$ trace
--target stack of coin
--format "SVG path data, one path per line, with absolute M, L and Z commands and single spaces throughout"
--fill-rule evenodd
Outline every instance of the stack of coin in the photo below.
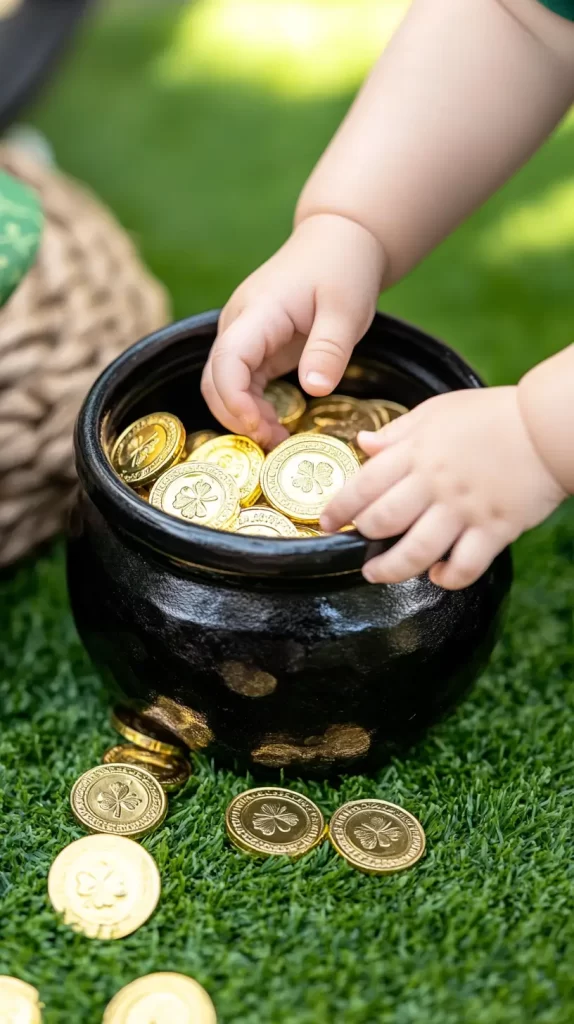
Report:
M 267 455 L 249 436 L 217 433 L 209 429 L 195 431 L 187 436 L 181 420 L 169 413 L 149 414 L 127 427 L 114 442 L 110 460 L 120 478 L 153 506 L 183 521 L 220 530 L 268 537 L 311 538 L 322 535 L 318 525 L 321 513 L 332 496 L 356 473 L 366 458 L 356 442 L 359 430 L 375 431 L 409 410 L 388 399 L 363 399 L 337 394 L 306 402 L 300 390 L 285 380 L 275 380 L 266 389 L 264 396 L 274 407 L 279 420 L 292 435 Z
M 226 812 L 226 828 L 229 839 L 241 851 L 256 856 L 284 855 L 295 859 L 311 851 L 328 836 L 335 851 L 352 866 L 368 874 L 390 874 L 413 866 L 425 853 L 425 835 L 422 826 L 412 814 L 395 804 L 378 799 L 357 800 L 346 803 L 336 810 L 327 828 L 322 812 L 310 799 L 292 790 L 276 787 L 250 789 L 233 798 Z
M 87 771 L 75 782 L 70 795 L 71 809 L 76 819 L 91 835 L 70 844 L 58 855 L 51 868 L 48 880 L 48 891 L 53 907 L 63 915 L 64 923 L 90 938 L 117 939 L 128 935 L 148 920 L 158 903 L 161 887 L 159 872 L 151 855 L 131 840 L 142 838 L 157 829 L 164 821 L 168 808 L 167 792 L 172 792 L 184 784 L 191 774 L 191 767 L 179 746 L 159 734 L 156 726 L 126 707 L 117 707 L 112 714 L 112 724 L 129 743 L 112 747 L 104 753 L 102 764 Z

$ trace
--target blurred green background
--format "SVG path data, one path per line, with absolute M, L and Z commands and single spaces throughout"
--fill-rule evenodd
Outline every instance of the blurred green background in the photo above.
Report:
M 91 943 L 60 926 L 46 902 L 45 881 L 50 864 L 62 846 L 82 833 L 70 820 L 66 799 L 73 780 L 97 760 L 114 738 L 107 722 L 107 696 L 77 640 L 66 600 L 62 546 L 58 543 L 0 579 L 0 700 L 0 972 L 15 974 L 40 986 L 47 1024 L 96 1024 L 115 991 L 138 975 L 167 968 L 192 974 L 210 989 L 222 1024 L 526 1024 L 570 1024 L 574 1016 L 572 893 L 573 889 L 572 678 L 574 663 L 574 516 L 570 505 L 516 545 L 517 576 L 507 627 L 491 665 L 467 702 L 408 756 L 371 778 L 346 779 L 338 786 L 300 784 L 329 813 L 346 798 L 379 795 L 403 804 L 421 817 L 428 834 L 428 857 L 415 871 L 388 880 L 368 879 L 347 868 L 327 846 L 294 866 L 277 861 L 255 864 L 227 846 L 222 817 L 229 798 L 250 783 L 201 760 L 184 793 L 173 799 L 166 826 L 145 842 L 160 864 L 165 894 L 151 923 L 119 944 Z M 197 0 L 195 4 L 118 0 L 100 5 L 33 120 L 49 136 L 60 167 L 91 184 L 137 240 L 147 261 L 173 294 L 176 317 L 223 304 L 236 284 L 286 238 L 298 190 L 352 99 L 354 91 L 404 10 L 406 4 L 373 0 Z M 416 323 L 461 351 L 491 383 L 514 382 L 530 365 L 572 341 L 574 334 L 574 121 L 569 119 L 529 165 L 415 272 L 381 300 L 381 307 Z

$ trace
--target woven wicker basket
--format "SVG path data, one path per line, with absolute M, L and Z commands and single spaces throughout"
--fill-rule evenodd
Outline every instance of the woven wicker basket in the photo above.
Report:
M 6 305 L 0 311 L 0 565 L 7 565 L 62 528 L 74 486 L 73 425 L 80 405 L 93 380 L 121 350 L 169 320 L 169 306 L 165 291 L 143 266 L 129 237 L 105 208 L 87 190 L 55 170 L 39 165 L 17 149 L 0 145 L 0 167 L 33 187 L 39 194 L 46 220 L 37 261 Z

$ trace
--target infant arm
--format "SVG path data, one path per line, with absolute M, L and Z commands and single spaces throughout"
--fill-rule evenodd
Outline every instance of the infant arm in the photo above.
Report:
M 382 244 L 386 254 L 385 287 L 402 277 L 525 162 L 558 123 L 574 99 L 574 25 L 545 9 L 535 0 L 414 0 L 405 19 L 383 54 L 305 187 L 298 204 L 296 224 L 316 213 L 335 213 L 364 225 Z

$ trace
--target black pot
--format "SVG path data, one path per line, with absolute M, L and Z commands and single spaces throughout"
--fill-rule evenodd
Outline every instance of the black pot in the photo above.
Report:
M 24 0 L 12 15 L 0 19 L 0 131 L 8 126 L 39 89 L 60 57 L 80 19 L 92 0 Z
M 366 558 L 382 548 L 353 533 L 308 540 L 276 540 L 218 532 L 170 517 L 141 500 L 114 475 L 103 449 L 117 432 L 141 414 L 166 409 L 180 416 L 189 431 L 215 425 L 200 394 L 201 371 L 216 332 L 217 312 L 178 322 L 140 341 L 111 364 L 91 389 L 76 424 L 76 453 L 81 489 L 73 517 L 68 560 L 69 589 L 78 631 L 95 662 L 109 673 L 126 698 L 191 747 L 208 749 L 245 767 L 284 768 L 302 773 L 363 767 L 401 748 L 456 703 L 485 663 L 494 643 L 500 608 L 512 580 L 509 551 L 503 552 L 484 576 L 466 591 L 448 592 L 432 584 L 426 575 L 395 585 L 367 585 L 359 571 Z M 379 314 L 358 347 L 341 390 L 370 397 L 383 396 L 411 405 L 447 390 L 481 386 L 479 379 L 457 354 L 413 327 Z

